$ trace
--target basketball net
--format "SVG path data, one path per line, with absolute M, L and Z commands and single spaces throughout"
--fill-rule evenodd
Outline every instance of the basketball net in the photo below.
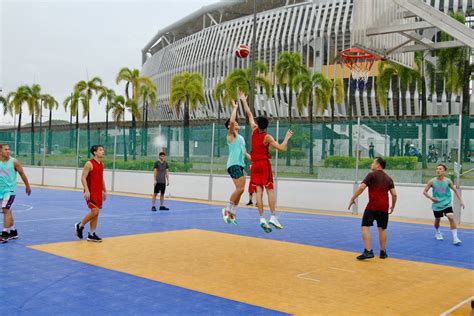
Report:
M 352 79 L 352 84 L 354 88 L 361 91 L 366 89 L 369 73 L 374 63 L 377 58 L 378 57 L 361 49 L 357 48 L 350 48 L 348 49 L 342 50 L 340 54 L 342 63 L 348 67 L 350 71 Z

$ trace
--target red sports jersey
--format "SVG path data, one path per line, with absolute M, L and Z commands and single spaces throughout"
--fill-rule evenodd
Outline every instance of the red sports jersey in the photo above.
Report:
M 256 186 L 264 187 L 268 190 L 273 189 L 273 179 L 272 170 L 270 162 L 271 155 L 269 153 L 269 144 L 265 145 L 264 142 L 265 136 L 268 134 L 264 131 L 260 133 L 258 128 L 254 128 L 252 135 L 252 145 L 251 156 L 252 164 L 250 178 L 249 192 L 256 192 Z
M 271 158 L 271 155 L 269 154 L 268 147 L 270 146 L 264 144 L 264 139 L 267 134 L 265 131 L 261 132 L 260 133 L 258 128 L 253 129 L 252 138 L 251 160 L 253 162 L 255 162 L 261 160 L 267 160 Z
M 383 171 L 373 171 L 375 172 L 370 172 L 362 182 L 368 186 L 369 190 L 369 202 L 366 207 L 366 210 L 375 211 L 388 212 L 389 208 L 389 198 L 388 193 L 394 186 L 393 180 Z
M 89 189 L 90 195 L 90 199 L 88 202 L 88 208 L 97 208 L 102 209 L 103 191 L 103 173 L 104 167 L 103 163 L 98 163 L 95 159 L 91 159 L 90 162 L 92 165 L 92 169 L 89 173 L 87 177 L 87 184 Z

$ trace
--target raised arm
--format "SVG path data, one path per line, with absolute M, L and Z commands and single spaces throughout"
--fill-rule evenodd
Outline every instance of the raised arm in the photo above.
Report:
M 456 187 L 451 180 L 448 179 L 449 183 L 449 186 L 453 191 L 458 199 L 460 203 L 460 207 L 463 208 L 465 207 L 461 194 L 459 192 Z
M 282 152 L 286 150 L 287 148 L 289 139 L 292 137 L 293 133 L 291 130 L 288 130 L 285 136 L 285 137 L 284 141 L 280 144 L 270 135 L 268 134 L 265 136 L 264 143 L 269 145 L 280 152 Z
M 431 179 L 426 185 L 423 192 L 423 195 L 429 199 L 433 202 L 435 203 L 439 201 L 438 200 L 434 198 L 428 193 L 432 186 L 433 184 Z
M 234 132 L 236 120 L 238 105 L 238 103 L 233 100 L 232 101 L 232 111 L 229 124 L 228 133 L 228 142 L 231 143 L 233 142 L 234 136 Z
M 247 101 L 247 97 L 243 92 L 239 92 L 239 97 L 243 104 L 244 108 L 244 109 L 249 120 L 250 126 L 251 124 L 252 129 L 254 129 L 258 127 L 256 123 L 255 122 L 254 117 L 251 111 Z
M 21 163 L 17 160 L 15 158 L 14 163 L 14 167 L 16 171 L 17 171 L 25 185 L 25 190 L 28 196 L 29 195 L 31 194 L 31 188 L 27 177 L 22 167 Z

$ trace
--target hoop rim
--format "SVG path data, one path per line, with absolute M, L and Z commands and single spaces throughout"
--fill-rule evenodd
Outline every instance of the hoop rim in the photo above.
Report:
M 355 47 L 351 47 L 343 50 L 340 52 L 341 58 L 350 59 L 355 58 L 353 59 L 366 58 L 372 60 L 380 59 L 380 57 L 376 55 L 359 48 Z

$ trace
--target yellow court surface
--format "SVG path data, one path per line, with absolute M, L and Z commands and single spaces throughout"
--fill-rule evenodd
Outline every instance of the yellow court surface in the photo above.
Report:
M 89 264 L 229 299 L 297 315 L 325 314 L 378 315 L 386 314 L 423 315 L 439 315 L 474 294 L 474 270 L 389 258 L 385 260 L 377 258 L 361 262 L 355 259 L 356 253 L 293 243 L 194 229 L 107 238 L 100 244 L 81 241 L 56 243 L 30 246 L 34 249 Z

